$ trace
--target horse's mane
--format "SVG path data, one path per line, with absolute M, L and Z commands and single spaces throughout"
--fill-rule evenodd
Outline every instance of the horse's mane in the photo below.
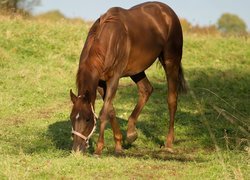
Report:
M 97 45 L 94 45 L 96 40 L 96 36 L 97 32 L 100 27 L 100 18 L 96 20 L 90 29 L 88 33 L 88 35 L 82 51 L 80 56 L 80 60 L 78 69 L 76 77 L 76 84 L 79 91 L 80 84 L 81 85 L 83 83 L 82 80 L 83 79 L 82 74 L 85 70 L 83 68 L 84 61 L 87 59 L 83 58 L 87 55 L 92 54 L 97 54 L 100 58 L 102 57 L 100 49 Z
M 89 63 L 92 67 L 90 68 L 94 68 L 97 69 L 100 73 L 106 71 L 105 68 L 105 64 L 104 66 L 106 55 L 107 57 L 107 52 L 106 54 L 103 48 L 104 48 L 100 43 L 99 39 L 102 31 L 105 26 L 105 24 L 112 23 L 122 23 L 119 19 L 119 9 L 121 8 L 111 8 L 108 12 L 103 15 L 98 19 L 95 22 L 90 29 L 83 49 L 81 54 L 78 72 L 77 73 L 76 83 L 78 88 L 82 82 L 82 71 L 84 71 L 82 64 L 84 64 L 84 61 L 89 61 L 90 59 L 89 57 L 88 59 L 84 58 L 87 53 L 88 57 L 95 56 L 95 60 L 90 63 Z M 116 41 L 119 41 L 120 36 L 119 38 L 118 36 Z M 125 27 L 124 30 L 126 29 Z
M 119 23 L 120 22 L 119 19 L 119 13 L 120 9 L 123 9 L 121 8 L 115 7 L 110 9 L 109 10 L 109 11 L 100 17 L 100 24 L 101 26 L 106 23 L 115 22 Z

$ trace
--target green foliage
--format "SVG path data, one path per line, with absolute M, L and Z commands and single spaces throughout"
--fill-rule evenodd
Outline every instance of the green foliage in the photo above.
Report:
M 114 145 L 112 131 L 110 125 L 106 128 L 105 135 L 106 146 L 101 158 L 95 158 L 91 155 L 95 147 L 98 136 L 97 131 L 93 136 L 89 152 L 84 156 L 70 152 L 72 142 L 70 133 L 71 125 L 69 121 L 69 114 L 71 106 L 69 95 L 69 89 L 75 87 L 75 75 L 77 70 L 80 53 L 88 32 L 87 26 L 66 21 L 53 22 L 25 20 L 0 16 L 0 143 L 0 179 L 167 179 L 249 179 L 249 123 L 250 109 L 249 98 L 250 76 L 249 72 L 250 66 L 250 41 L 241 37 L 199 36 L 189 35 L 184 37 L 184 47 L 183 68 L 192 93 L 185 96 L 180 96 L 176 115 L 175 132 L 176 138 L 174 146 L 175 153 L 171 154 L 165 151 L 160 147 L 164 145 L 168 122 L 168 114 L 166 102 L 166 85 L 163 71 L 154 65 L 146 72 L 154 88 L 154 92 L 139 118 L 137 125 L 139 136 L 135 143 L 131 146 L 124 144 L 124 155 L 120 157 L 114 156 Z M 122 133 L 126 134 L 127 120 L 135 105 L 138 97 L 136 87 L 129 78 L 121 79 L 114 103 Z M 221 108 L 233 119 L 232 123 L 221 114 L 214 110 L 214 106 Z M 102 104 L 100 96 L 96 102 L 96 112 L 100 111 Z
M 34 6 L 39 4 L 40 2 L 40 0 L 1 0 L 0 3 L 0 9 L 1 9 L 9 11 L 13 11 L 15 12 L 19 10 L 23 10 L 28 11 Z
M 218 29 L 222 31 L 224 33 L 228 33 L 239 34 L 246 33 L 246 31 L 247 27 L 245 23 L 241 18 L 236 15 L 227 13 L 224 13 L 219 19 L 217 23 L 218 25 Z
M 19 0 L 1 0 L 0 3 L 0 8 L 3 9 L 15 10 L 18 9 L 18 3 L 21 1 Z

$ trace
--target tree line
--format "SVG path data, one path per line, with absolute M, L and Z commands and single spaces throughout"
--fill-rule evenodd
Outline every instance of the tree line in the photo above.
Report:
M 238 16 L 234 14 L 226 13 L 225 13 L 221 15 L 221 17 L 217 20 L 216 24 L 208 25 L 210 26 L 205 26 L 193 25 L 185 19 L 181 19 L 181 21 L 182 27 L 184 32 L 194 33 L 201 34 L 216 34 L 220 33 L 225 34 L 244 35 L 248 34 L 247 30 L 247 26 L 243 19 L 242 19 Z

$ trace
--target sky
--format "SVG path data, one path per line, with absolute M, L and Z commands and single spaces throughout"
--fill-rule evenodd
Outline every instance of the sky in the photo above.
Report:
M 237 15 L 244 20 L 248 27 L 248 30 L 250 30 L 250 0 L 158 0 L 161 2 L 168 4 L 176 13 L 180 17 L 186 19 L 194 25 L 198 24 L 204 26 L 215 24 L 219 18 L 223 13 L 231 13 Z M 80 17 L 86 20 L 94 20 L 98 18 L 103 14 L 110 8 L 116 6 L 125 8 L 129 8 L 135 5 L 147 1 L 139 0 L 90 0 L 92 1 L 86 0 L 41 0 L 41 4 L 33 9 L 33 13 L 37 14 L 52 10 L 59 10 L 67 17 Z

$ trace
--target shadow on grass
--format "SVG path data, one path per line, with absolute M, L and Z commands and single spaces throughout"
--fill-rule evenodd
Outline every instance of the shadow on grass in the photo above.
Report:
M 159 148 L 155 148 L 151 149 L 150 147 L 140 146 L 141 142 L 139 145 L 133 145 L 127 144 L 125 140 L 126 138 L 126 134 L 127 120 L 120 118 L 116 118 L 119 122 L 123 136 L 123 143 L 124 153 L 117 156 L 112 149 L 114 148 L 109 145 L 110 142 L 106 141 L 108 149 L 104 150 L 103 155 L 104 156 L 126 157 L 129 157 L 141 159 L 154 159 L 164 161 L 170 161 L 172 160 L 182 162 L 189 162 L 193 161 L 200 162 L 204 162 L 205 160 L 189 153 L 178 151 L 178 150 L 173 153 L 171 153 L 160 147 L 165 143 L 159 139 L 154 131 L 150 131 L 147 129 L 143 129 L 148 126 L 142 122 L 138 123 L 138 127 L 143 133 L 146 137 L 150 138 L 150 140 L 159 145 Z M 50 125 L 48 129 L 47 135 L 52 141 L 56 148 L 63 151 L 70 152 L 72 147 L 71 130 L 71 124 L 69 120 L 63 120 L 65 121 L 60 121 Z M 90 154 L 94 153 L 95 145 L 93 138 L 90 141 L 90 149 L 85 153 L 90 153 Z M 107 126 L 106 130 L 110 130 L 112 126 L 108 125 Z M 96 130 L 99 132 L 99 122 Z
M 200 163 L 208 161 L 205 156 L 201 157 L 200 157 L 194 154 L 184 154 L 186 153 L 176 151 L 175 153 L 171 153 L 163 149 L 159 149 L 155 150 L 146 149 L 140 148 L 142 149 L 126 150 L 122 154 L 118 155 L 117 155 L 110 151 L 106 153 L 104 153 L 104 155 L 109 156 L 113 156 L 119 158 L 128 158 L 126 157 L 141 159 L 153 159 L 161 161 L 169 161 L 188 162 L 193 162 Z
M 47 135 L 52 141 L 56 147 L 57 148 L 63 150 L 70 151 L 72 147 L 71 132 L 71 124 L 69 120 L 65 120 L 63 121 L 59 121 L 53 124 L 49 125 L 49 126 L 48 130 Z

